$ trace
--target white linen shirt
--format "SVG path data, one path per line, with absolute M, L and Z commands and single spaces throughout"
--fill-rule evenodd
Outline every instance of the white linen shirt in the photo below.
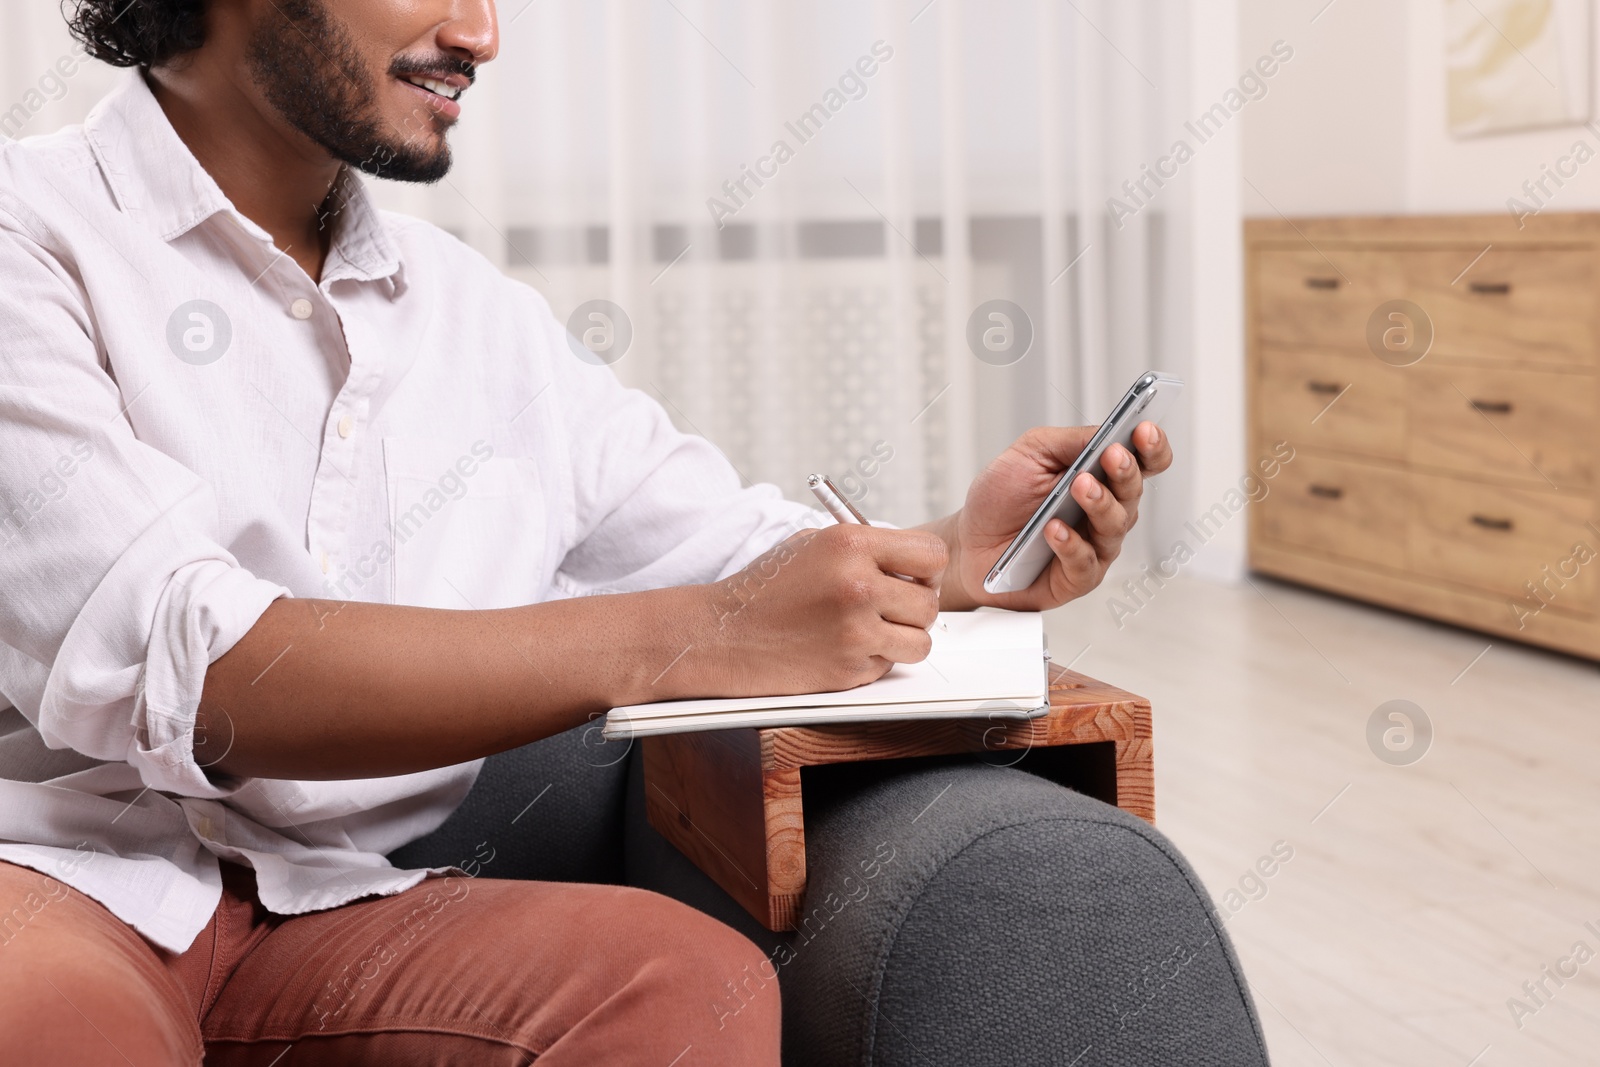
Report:
M 77 128 L 0 147 L 0 860 L 40 869 L 96 899 L 158 946 L 179 953 L 203 930 L 220 897 L 219 856 L 254 867 L 263 905 L 276 914 L 299 914 L 413 886 L 429 872 L 395 870 L 384 854 L 439 826 L 469 792 L 482 761 L 383 779 L 301 782 L 208 775 L 229 738 L 195 738 L 195 712 L 208 666 L 236 643 L 274 599 L 291 595 L 473 610 L 719 579 L 818 515 L 766 486 L 743 489 L 729 463 L 705 440 L 677 432 L 654 400 L 620 385 L 609 368 L 577 359 L 543 299 L 437 228 L 376 210 L 352 171 L 342 176 L 330 253 L 318 284 L 233 206 L 175 133 L 145 82 L 135 72 Z M 439 707 L 439 729 L 448 730 L 455 709 Z

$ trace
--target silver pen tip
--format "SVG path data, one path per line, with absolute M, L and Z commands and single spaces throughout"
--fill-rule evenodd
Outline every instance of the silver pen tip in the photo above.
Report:
M 814 489 L 820 486 L 825 480 L 822 475 L 813 473 L 809 475 L 807 481 L 808 487 Z

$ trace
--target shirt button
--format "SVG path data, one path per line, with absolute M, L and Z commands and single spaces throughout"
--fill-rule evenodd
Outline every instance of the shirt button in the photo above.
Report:
M 322 571 L 326 574 L 330 571 L 330 559 L 329 555 L 325 550 L 321 554 L 320 562 Z
M 353 418 L 347 414 L 340 419 L 337 425 L 337 432 L 341 438 L 349 438 L 353 430 Z
M 313 313 L 313 306 L 310 301 L 304 298 L 300 298 L 293 301 L 290 307 L 291 314 L 297 319 L 303 321 L 309 319 Z

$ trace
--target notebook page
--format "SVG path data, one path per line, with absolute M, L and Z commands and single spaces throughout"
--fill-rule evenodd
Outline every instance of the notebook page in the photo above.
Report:
M 917 664 L 897 664 L 879 680 L 853 689 L 826 693 L 658 702 L 616 709 L 617 717 L 639 722 L 653 717 L 786 708 L 848 707 L 877 704 L 933 703 L 947 701 L 1022 700 L 1038 697 L 1041 691 L 1041 668 L 1044 646 L 1042 615 L 1034 613 L 980 609 L 974 612 L 942 613 L 930 631 L 932 647 L 928 658 Z

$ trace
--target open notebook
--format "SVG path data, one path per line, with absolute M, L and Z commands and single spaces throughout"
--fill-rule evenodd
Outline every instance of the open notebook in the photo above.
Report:
M 919 664 L 897 664 L 879 680 L 851 690 L 801 695 L 668 701 L 613 709 L 607 716 L 603 734 L 606 739 L 717 729 L 943 717 L 1036 716 L 1048 711 L 1048 683 L 1042 615 L 981 608 L 972 612 L 941 613 L 931 632 L 932 646 L 929 656 Z

